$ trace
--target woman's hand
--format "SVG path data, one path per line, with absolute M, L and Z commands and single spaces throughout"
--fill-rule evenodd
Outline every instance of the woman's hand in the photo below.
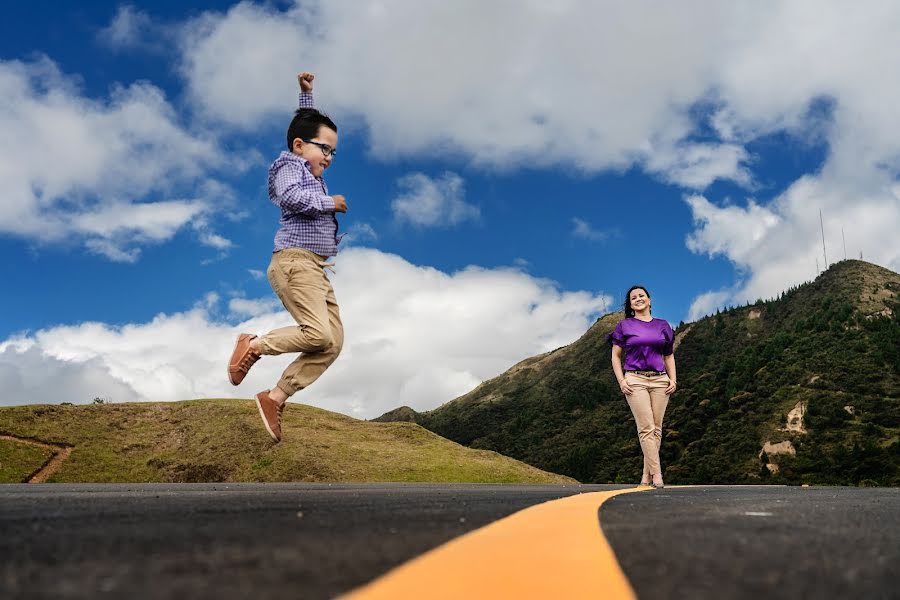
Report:
M 670 379 L 669 385 L 667 387 L 664 393 L 667 395 L 672 395 L 675 391 L 677 386 L 676 381 Z
M 624 378 L 620 383 L 619 381 L 620 389 L 624 395 L 628 396 L 632 395 L 634 391 L 627 383 Z

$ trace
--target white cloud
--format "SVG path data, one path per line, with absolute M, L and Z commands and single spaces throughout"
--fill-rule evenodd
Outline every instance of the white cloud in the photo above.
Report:
M 351 226 L 342 239 L 341 246 L 342 250 L 348 248 L 352 245 L 357 245 L 361 243 L 378 241 L 378 234 L 370 224 L 362 222 L 358 222 Z
M 767 9 L 743 10 L 697 1 L 670 7 L 653 2 L 572 2 L 548 4 L 537 0 L 515 4 L 466 1 L 450 3 L 406 1 L 387 3 L 303 2 L 283 12 L 244 1 L 225 13 L 208 13 L 182 27 L 182 68 L 191 96 L 203 112 L 245 128 L 273 115 L 286 115 L 295 93 L 294 68 L 316 71 L 318 103 L 344 119 L 359 116 L 368 127 L 373 154 L 382 158 L 461 153 L 479 167 L 558 166 L 591 172 L 640 165 L 670 181 L 701 188 L 717 177 L 747 182 L 743 150 L 735 144 L 686 142 L 695 125 L 689 110 L 720 86 L 730 53 L 741 46 L 743 28 L 766 23 Z M 283 57 L 303 57 L 296 65 L 286 68 Z
M 803 177 L 768 206 L 762 207 L 750 201 L 746 206 L 717 206 L 699 195 L 687 198 L 698 226 L 688 239 L 688 247 L 695 252 L 727 257 L 745 276 L 734 288 L 701 295 L 692 305 L 690 318 L 696 318 L 719 306 L 774 297 L 785 288 L 814 279 L 817 266 L 824 270 L 826 250 L 829 264 L 844 258 L 843 241 L 846 237 L 847 258 L 858 258 L 861 251 L 866 260 L 900 272 L 900 188 L 884 171 L 869 171 L 870 179 L 865 186 L 849 187 L 828 175 Z M 823 251 L 819 210 L 823 212 L 826 247 Z
M 518 270 L 471 267 L 453 274 L 410 264 L 399 257 L 369 249 L 354 248 L 341 253 L 333 278 L 346 329 L 346 342 L 342 356 L 314 385 L 295 396 L 295 400 L 369 419 L 403 404 L 425 411 L 466 392 L 524 358 L 565 345 L 580 336 L 609 304 L 608 297 L 587 292 L 562 292 L 550 281 L 534 278 Z M 48 329 L 0 342 L 0 388 L 16 392 L 4 394 L 2 403 L 51 402 L 88 402 L 95 396 L 110 397 L 113 401 L 136 400 L 166 401 L 202 397 L 247 397 L 274 384 L 293 356 L 263 357 L 240 388 L 232 388 L 225 378 L 225 366 L 238 331 L 262 333 L 291 323 L 291 318 L 271 297 L 256 300 L 232 299 L 228 307 L 233 313 L 252 316 L 234 326 L 213 318 L 218 297 L 212 294 L 186 313 L 156 316 L 152 321 L 116 327 L 96 322 Z
M 464 181 L 460 176 L 449 172 L 436 179 L 421 173 L 413 173 L 398 179 L 398 185 L 402 191 L 400 195 L 392 201 L 392 208 L 396 219 L 401 222 L 406 222 L 419 227 L 443 227 L 455 225 L 467 220 L 477 220 L 481 217 L 479 208 L 464 201 Z
M 591 224 L 584 220 L 579 218 L 573 218 L 572 221 L 574 226 L 572 234 L 575 237 L 585 239 L 591 241 L 603 241 L 609 237 L 609 233 L 595 229 Z
M 720 207 L 713 204 L 704 197 L 695 195 L 685 199 L 693 212 L 696 228 L 687 239 L 687 247 L 695 252 L 705 252 L 712 256 L 723 254 L 733 258 L 737 263 L 747 264 L 761 241 L 771 229 L 779 224 L 780 218 L 768 208 L 761 207 L 750 200 L 745 208 L 732 205 Z
M 129 5 L 122 5 L 118 9 L 116 14 L 108 26 L 97 33 L 98 40 L 107 47 L 118 50 L 123 49 L 149 49 L 154 47 L 157 43 L 154 38 L 165 32 L 148 14 Z
M 749 186 L 752 182 L 752 175 L 744 165 L 749 161 L 748 153 L 743 147 L 733 144 L 694 144 L 688 143 L 663 148 L 658 151 L 648 152 L 646 167 L 650 172 L 657 173 L 664 180 L 686 188 L 703 189 L 716 179 L 729 180 L 744 186 Z
M 241 318 L 246 318 L 270 312 L 277 311 L 281 305 L 276 296 L 272 298 L 258 299 L 233 298 L 229 301 L 228 306 L 230 314 L 234 317 Z
M 214 140 L 186 130 L 159 89 L 145 82 L 112 89 L 109 101 L 92 100 L 80 94 L 74 78 L 64 76 L 53 62 L 45 58 L 32 62 L 0 61 L 0 98 L 5 108 L 0 114 L 0 190 L 0 233 L 11 234 L 43 245 L 81 241 L 88 249 L 115 260 L 134 261 L 144 244 L 166 242 L 181 228 L 202 217 L 210 204 L 204 194 L 221 188 L 221 184 L 207 181 L 211 170 L 221 168 L 244 169 L 242 161 L 219 152 Z M 205 243 L 221 246 L 223 242 L 206 225 Z M 182 188 L 194 192 L 194 198 L 176 198 Z
M 36 345 L 29 349 L 18 349 L 0 344 L 0 385 L 5 393 L 1 405 L 19 405 L 68 402 L 77 403 L 89 403 L 96 397 L 108 398 L 115 402 L 137 401 L 140 397 L 133 388 L 111 374 L 107 366 L 99 359 L 75 362 L 55 358 L 46 354 Z
M 292 107 L 296 106 L 297 83 L 293 69 L 314 68 L 315 54 L 329 51 L 311 20 L 319 8 L 313 2 L 308 9 L 297 7 L 284 14 L 270 7 L 242 1 L 231 8 L 225 16 L 211 11 L 183 25 L 179 38 L 182 55 L 181 69 L 188 81 L 188 93 L 195 108 L 210 119 L 248 129 L 255 127 L 262 119 L 275 115 L 282 115 L 289 120 Z M 320 101 L 328 95 L 318 93 Z M 223 96 L 212 99 L 209 94 Z
M 724 308 L 727 302 L 732 296 L 732 292 L 724 290 L 714 291 L 704 293 L 695 298 L 689 310 L 687 321 L 691 322 L 713 313 L 718 309 Z
M 285 114 L 294 94 L 293 72 L 280 72 L 269 56 L 303 56 L 300 67 L 317 71 L 317 99 L 341 120 L 365 125 L 373 155 L 381 159 L 459 156 L 478 169 L 559 168 L 587 172 L 640 168 L 664 181 L 699 191 L 718 179 L 763 191 L 752 170 L 756 160 L 746 145 L 764 136 L 782 132 L 801 143 L 824 144 L 829 149 L 821 169 L 768 196 L 729 204 L 697 194 L 688 200 L 697 227 L 687 238 L 692 251 L 729 258 L 737 268 L 736 284 L 698 299 L 691 314 L 699 314 L 711 299 L 730 304 L 772 295 L 815 274 L 817 209 L 824 208 L 833 241 L 845 227 L 852 257 L 862 250 L 866 258 L 897 269 L 897 185 L 900 161 L 900 80 L 891 76 L 900 60 L 900 46 L 894 42 L 900 23 L 900 8 L 889 0 L 866 2 L 849 11 L 841 2 L 790 0 L 774 5 L 691 1 L 662 6 L 657 2 L 520 2 L 513 11 L 506 3 L 371 2 L 305 2 L 284 13 L 244 3 L 223 14 L 211 13 L 183 28 L 183 72 L 192 95 L 206 111 L 245 126 L 275 113 Z M 235 62 L 255 77 L 252 87 L 232 75 Z M 269 39 L 264 49 L 246 52 L 250 40 Z M 422 206 L 420 220 L 437 220 Z

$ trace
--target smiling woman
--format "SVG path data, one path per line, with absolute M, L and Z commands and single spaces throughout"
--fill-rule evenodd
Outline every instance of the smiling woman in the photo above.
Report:
M 663 487 L 662 469 L 660 464 L 659 453 L 662 436 L 662 423 L 669 397 L 676 390 L 676 374 L 674 354 L 674 332 L 667 321 L 651 317 L 651 300 L 649 292 L 642 286 L 633 286 L 626 294 L 624 304 L 626 318 L 619 322 L 609 338 L 612 345 L 612 366 L 622 391 L 626 398 L 634 416 L 644 457 L 644 466 L 640 485 L 651 485 L 656 488 Z

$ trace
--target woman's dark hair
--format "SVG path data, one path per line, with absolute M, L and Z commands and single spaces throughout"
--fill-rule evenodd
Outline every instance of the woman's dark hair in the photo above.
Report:
M 300 108 L 296 111 L 287 131 L 287 147 L 290 152 L 293 148 L 293 141 L 297 138 L 307 141 L 317 136 L 321 126 L 329 127 L 337 134 L 337 126 L 328 116 L 313 108 Z
M 634 285 L 626 292 L 623 306 L 626 319 L 635 316 L 635 311 L 631 308 L 630 301 L 630 296 L 633 291 L 637 289 L 643 290 L 646 294 L 649 299 L 651 296 L 649 292 L 644 286 L 640 285 Z

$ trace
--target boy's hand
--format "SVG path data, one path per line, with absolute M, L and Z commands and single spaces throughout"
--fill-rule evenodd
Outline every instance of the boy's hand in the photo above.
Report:
M 347 213 L 347 204 L 344 195 L 333 195 L 332 198 L 334 202 L 335 208 L 335 212 Z
M 302 92 L 310 92 L 313 90 L 313 86 L 314 74 L 307 72 L 302 72 L 297 75 L 298 82 Z

